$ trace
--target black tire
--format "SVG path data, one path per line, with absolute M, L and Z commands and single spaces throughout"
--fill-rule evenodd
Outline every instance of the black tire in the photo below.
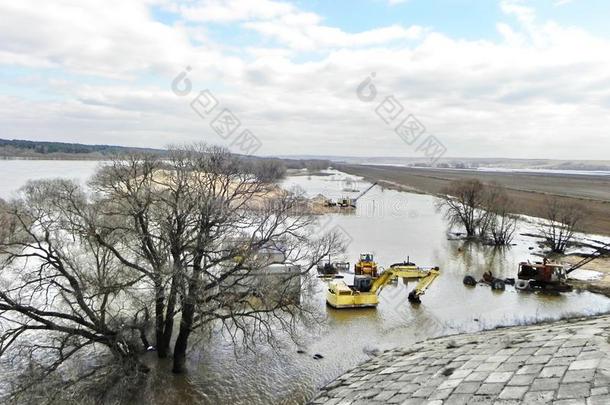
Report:
M 495 279 L 491 284 L 491 288 L 494 290 L 501 290 L 501 291 L 505 290 L 505 283 L 503 280 L 499 279 Z
M 476 286 L 477 282 L 475 278 L 473 277 L 474 276 L 466 275 L 463 280 L 463 284 L 467 285 L 468 286 Z
M 409 293 L 408 298 L 409 302 L 410 302 L 413 304 L 420 304 L 421 302 L 420 298 L 416 294 L 415 290 L 413 290 Z

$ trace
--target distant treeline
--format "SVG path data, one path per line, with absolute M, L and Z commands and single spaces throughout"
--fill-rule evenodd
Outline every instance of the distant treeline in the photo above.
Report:
M 6 157 L 55 158 L 59 159 L 64 158 L 68 159 L 75 158 L 101 159 L 113 155 L 137 151 L 142 152 L 162 152 L 159 150 L 144 148 L 125 147 L 110 145 L 89 145 L 74 143 L 53 142 L 21 140 L 12 140 L 0 139 L 0 156 Z
M 315 171 L 324 170 L 332 166 L 332 162 L 330 160 L 316 159 L 282 159 L 282 160 L 288 169 L 307 169 L 310 171 Z
M 12 140 L 0 139 L 0 159 L 39 159 L 74 160 L 78 159 L 91 160 L 101 160 L 110 159 L 118 155 L 133 153 L 146 153 L 163 154 L 167 152 L 161 149 L 128 147 L 111 145 L 91 145 L 72 143 L 20 140 Z M 252 156 L 241 156 L 245 164 L 250 165 L 253 172 L 263 179 L 270 181 L 278 180 L 285 176 L 287 169 L 307 169 L 311 171 L 318 171 L 328 168 L 331 164 L 330 160 L 316 159 L 307 159 L 303 160 L 271 158 Z

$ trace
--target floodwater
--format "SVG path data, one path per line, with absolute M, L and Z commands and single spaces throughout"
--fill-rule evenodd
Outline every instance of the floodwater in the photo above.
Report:
M 94 173 L 96 169 L 101 163 L 97 161 L 44 160 L 0 160 L 0 198 L 9 199 L 15 195 L 19 188 L 23 186 L 29 180 L 37 179 L 64 178 L 72 179 L 80 182 L 84 184 L 89 177 Z
M 189 402 L 207 404 L 230 404 L 303 403 L 314 395 L 317 389 L 359 363 L 367 360 L 373 352 L 399 346 L 405 346 L 426 338 L 558 318 L 573 315 L 591 315 L 610 311 L 610 299 L 587 292 L 574 292 L 555 296 L 518 292 L 509 285 L 504 292 L 496 292 L 485 286 L 465 287 L 461 282 L 466 273 L 479 278 L 489 269 L 498 277 L 515 277 L 518 261 L 539 259 L 532 254 L 537 251 L 536 240 L 520 235 L 513 241 L 518 245 L 501 249 L 448 239 L 445 222 L 435 208 L 433 196 L 385 190 L 377 186 L 358 201 L 358 209 L 351 214 L 331 214 L 320 217 L 321 230 L 341 230 L 350 241 L 345 256 L 331 259 L 354 262 L 361 252 L 373 253 L 378 263 L 384 267 L 407 258 L 422 266 L 439 266 L 442 274 L 430 287 L 419 306 L 411 306 L 406 297 L 413 286 L 401 282 L 385 287 L 380 295 L 380 304 L 376 309 L 334 310 L 325 305 L 326 282 L 317 279 L 317 292 L 302 298 L 313 303 L 323 321 L 318 326 L 303 328 L 298 347 L 287 341 L 276 351 L 263 344 L 253 352 L 235 352 L 232 344 L 219 333 L 201 340 L 201 345 L 191 351 L 188 376 L 175 376 L 159 371 L 165 381 L 158 389 L 151 389 L 146 402 L 159 403 Z M 291 176 L 284 183 L 285 187 L 299 186 L 311 197 L 321 193 L 333 198 L 359 194 L 341 191 L 346 187 L 364 190 L 369 184 L 361 182 L 346 184 L 344 174 L 335 172 L 327 176 Z M 2 177 L 0 191 L 15 190 L 19 186 Z M 83 161 L 82 169 L 70 171 L 68 176 L 94 169 Z M 41 165 L 53 166 L 57 162 L 26 162 L 40 166 L 29 173 L 38 173 Z M 14 162 L 0 162 L 0 171 L 10 165 Z M 320 353 L 324 358 L 316 361 L 312 356 Z M 531 225 L 525 224 L 518 231 L 527 231 Z M 61 173 L 50 168 L 43 173 Z M 175 383 L 168 387 L 167 378 Z M 303 354 L 296 353 L 298 348 L 304 350 Z

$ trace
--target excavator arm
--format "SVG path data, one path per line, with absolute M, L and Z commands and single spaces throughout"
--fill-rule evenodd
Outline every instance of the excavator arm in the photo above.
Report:
M 379 293 L 385 285 L 386 285 L 393 279 L 397 277 L 408 279 L 415 279 L 419 281 L 415 289 L 409 293 L 409 301 L 419 303 L 420 301 L 419 297 L 424 294 L 427 289 L 440 274 L 438 267 L 430 269 L 424 269 L 416 266 L 406 265 L 402 266 L 398 265 L 385 270 L 374 282 L 372 286 L 371 291 L 375 293 Z
M 376 185 L 377 185 L 377 182 L 375 182 L 365 190 L 353 200 L 354 203 L 363 196 L 369 191 Z
M 372 285 L 371 288 L 371 292 L 375 293 L 379 293 L 383 287 L 391 281 L 393 277 L 392 273 L 388 270 L 382 272 L 378 278 L 374 280 Z
M 566 275 L 577 269 L 600 257 L 610 254 L 610 243 L 597 248 L 594 252 L 586 256 L 582 260 L 575 264 L 570 267 L 566 272 Z
M 439 274 L 438 268 L 428 270 L 428 275 L 420 279 L 414 290 L 409 293 L 409 301 L 417 303 L 421 302 L 419 297 L 424 294 L 427 289 L 434 281 L 438 277 L 440 273 Z

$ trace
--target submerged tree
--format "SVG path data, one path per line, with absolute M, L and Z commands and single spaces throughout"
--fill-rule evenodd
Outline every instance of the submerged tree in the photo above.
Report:
M 301 270 L 291 275 L 296 281 L 286 280 L 276 286 L 274 295 L 308 276 L 310 269 L 341 244 L 336 234 L 314 240 L 310 235 L 315 218 L 299 210 L 301 197 L 282 191 L 238 158 L 222 148 L 195 146 L 186 148 L 172 148 L 162 162 L 150 157 L 116 161 L 99 175 L 93 183 L 112 225 L 95 235 L 101 244 L 106 245 L 105 239 L 110 235 L 123 241 L 127 249 L 113 251 L 122 263 L 149 278 L 154 287 L 156 344 L 160 358 L 167 355 L 176 317 L 180 318 L 174 350 L 174 372 L 183 372 L 190 333 L 217 321 L 233 336 L 239 334 L 248 342 L 258 335 L 272 336 L 277 322 L 283 330 L 304 311 L 304 306 L 282 299 L 268 303 L 269 294 L 261 294 L 259 283 L 253 282 L 269 263 L 261 259 L 261 249 L 281 251 L 283 261 L 301 264 Z
M 508 195 L 504 187 L 496 183 L 486 185 L 475 179 L 468 180 L 457 180 L 443 190 L 443 195 L 437 205 L 444 213 L 445 217 L 451 225 L 462 226 L 465 230 L 468 238 L 477 238 L 491 241 L 494 245 L 506 245 L 511 243 L 516 227 L 518 217 L 510 212 L 514 209 L 514 203 Z
M 496 183 L 485 186 L 485 194 L 484 209 L 486 213 L 485 218 L 481 226 L 481 235 L 485 238 L 490 239 L 494 245 L 507 245 L 511 243 L 517 225 L 518 217 L 513 214 L 514 208 L 514 202 L 508 195 L 504 187 Z
M 218 328 L 228 333 L 231 339 L 250 345 L 261 340 L 272 342 L 277 333 L 293 334 L 296 325 L 310 314 L 307 302 L 300 300 L 301 290 L 306 287 L 311 269 L 326 257 L 341 249 L 340 235 L 331 233 L 314 237 L 315 218 L 302 210 L 302 197 L 280 189 L 225 149 L 198 145 L 171 149 L 162 159 L 151 155 L 135 155 L 118 159 L 104 166 L 91 182 L 89 192 L 73 182 L 55 180 L 29 183 L 22 192 L 22 198 L 7 205 L 2 220 L 10 231 L 0 244 L 4 259 L 3 279 L 7 280 L 0 288 L 0 311 L 13 326 L 0 332 L 0 355 L 30 346 L 28 332 L 39 330 L 53 343 L 34 343 L 32 352 L 55 350 L 57 362 L 42 368 L 52 371 L 79 352 L 94 346 L 102 346 L 128 374 L 141 369 L 137 356 L 151 344 L 162 358 L 171 354 L 170 343 L 175 336 L 173 371 L 184 371 L 191 335 L 194 331 Z
M 92 218 L 98 215 L 89 205 L 78 185 L 69 181 L 31 181 L 22 191 L 22 197 L 5 206 L 2 214 L 4 225 L 9 227 L 12 232 L 4 234 L 0 242 L 1 267 L 0 308 L 0 357 L 4 363 L 11 361 L 13 371 L 24 371 L 30 378 L 19 378 L 14 381 L 13 396 L 55 379 L 63 381 L 63 387 L 81 384 L 82 376 L 71 378 L 52 377 L 63 365 L 97 351 L 108 359 L 86 372 L 92 377 L 102 375 L 110 368 L 125 375 L 133 375 L 144 370 L 137 357 L 142 348 L 139 338 L 141 329 L 139 300 L 133 288 L 140 280 L 139 274 L 126 271 L 107 249 L 99 245 L 86 232 L 85 218 Z
M 546 221 L 541 224 L 541 231 L 552 252 L 557 253 L 563 253 L 571 242 L 577 229 L 581 224 L 585 217 L 584 207 L 580 204 L 568 202 L 560 197 L 547 197 L 541 215 Z
M 475 179 L 459 180 L 453 182 L 442 191 L 443 196 L 437 206 L 444 211 L 445 218 L 449 221 L 451 225 L 460 225 L 464 227 L 467 237 L 471 238 L 477 236 L 480 227 L 485 219 L 485 211 L 482 209 L 485 201 L 485 194 L 484 185 L 479 181 Z

